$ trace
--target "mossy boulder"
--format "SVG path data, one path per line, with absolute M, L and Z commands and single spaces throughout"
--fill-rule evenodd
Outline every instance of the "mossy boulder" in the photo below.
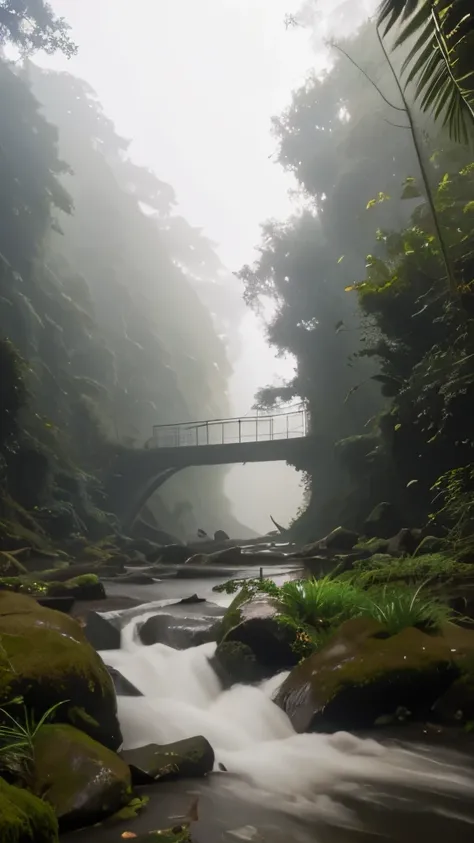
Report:
M 15 553 L 11 553 L 4 551 L 0 551 L 0 577 L 16 577 L 26 573 L 26 569 L 22 563 L 17 559 Z
M 440 635 L 429 635 L 415 628 L 407 628 L 395 636 L 389 637 L 382 626 L 372 619 L 359 618 L 344 623 L 321 651 L 311 656 L 293 670 L 279 689 L 275 701 L 288 715 L 296 731 L 331 731 L 371 727 L 380 717 L 393 714 L 400 706 L 410 711 L 415 718 L 428 716 L 434 704 L 463 672 L 469 669 L 469 660 L 474 652 L 474 633 L 448 624 Z
M 34 745 L 35 757 L 35 771 L 34 788 L 52 807 L 59 821 L 60 829 L 72 829 L 95 823 L 117 812 L 129 802 L 131 797 L 131 774 L 127 763 L 117 755 L 74 727 L 64 724 L 55 724 L 42 727 L 37 734 Z
M 121 752 L 121 757 L 131 768 L 133 783 L 137 785 L 145 785 L 158 781 L 180 777 L 185 778 L 202 777 L 213 771 L 215 757 L 213 749 L 207 739 L 201 736 L 197 736 L 161 746 L 152 744 L 135 749 Z
M 230 688 L 234 683 L 243 684 L 251 684 L 257 682 L 262 679 L 264 675 L 253 651 L 248 645 L 237 641 L 224 641 L 219 644 L 214 655 L 210 661 L 212 666 L 222 685 L 225 689 Z
M 95 574 L 84 574 L 62 583 L 50 583 L 47 592 L 49 596 L 73 596 L 76 600 L 91 601 L 105 599 L 106 595 L 105 589 L 103 584 Z
M 45 802 L 25 790 L 13 787 L 0 778 L 0 843 L 58 843 L 58 823 L 52 808 Z
M 297 664 L 298 658 L 292 647 L 296 636 L 296 630 L 282 622 L 280 608 L 275 600 L 263 594 L 258 594 L 250 597 L 244 587 L 231 604 L 222 620 L 215 659 L 219 662 L 222 653 L 224 658 L 223 665 L 228 672 L 231 662 L 229 658 L 229 648 L 223 646 L 231 643 L 245 646 L 245 659 L 248 664 L 249 650 L 253 655 L 259 670 L 259 678 L 270 676 L 279 670 L 288 669 Z M 233 681 L 242 681 L 240 670 Z
M 74 711 L 84 711 L 81 727 L 93 737 L 112 749 L 118 748 L 122 740 L 117 716 L 115 692 L 112 680 L 102 660 L 89 644 L 79 624 L 71 618 L 59 612 L 39 606 L 35 600 L 24 595 L 0 591 L 0 707 L 14 697 L 22 696 L 28 709 L 38 717 L 58 702 L 69 701 L 58 709 L 57 718 L 68 723 Z

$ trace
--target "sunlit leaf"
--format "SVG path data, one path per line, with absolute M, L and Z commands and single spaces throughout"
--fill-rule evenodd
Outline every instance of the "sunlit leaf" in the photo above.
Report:
M 406 488 L 408 488 L 418 483 L 419 482 L 418 479 L 412 479 L 407 483 Z
M 474 212 L 474 200 L 472 200 L 465 205 L 463 209 L 463 212 L 466 213 Z
M 345 255 L 341 255 L 343 256 L 340 256 L 337 262 L 339 265 L 344 259 Z
M 402 425 L 399 423 L 394 426 L 394 431 L 397 431 L 401 429 Z

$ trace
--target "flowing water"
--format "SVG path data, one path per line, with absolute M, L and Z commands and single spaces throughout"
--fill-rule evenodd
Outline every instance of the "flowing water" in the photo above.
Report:
M 199 734 L 205 736 L 216 750 L 216 774 L 203 781 L 157 785 L 150 790 L 152 801 L 136 827 L 143 832 L 171 823 L 173 814 L 183 814 L 191 793 L 200 793 L 204 821 L 197 823 L 192 837 L 198 843 L 244 839 L 277 843 L 295 840 L 304 843 L 342 843 L 380 838 L 398 843 L 415 843 L 423 833 L 434 843 L 453 837 L 460 843 L 474 840 L 474 767 L 470 759 L 447 749 L 381 742 L 344 733 L 332 735 L 295 734 L 285 714 L 272 703 L 272 696 L 286 674 L 281 674 L 257 687 L 237 686 L 223 692 L 209 661 L 215 647 L 214 643 L 179 651 L 160 644 L 141 646 L 136 629 L 143 620 L 160 610 L 155 604 L 152 611 L 135 617 L 122 629 L 122 650 L 103 653 L 104 661 L 118 670 L 143 693 L 143 697 L 119 697 L 119 713 L 126 749 L 152 742 L 165 743 Z M 118 840 L 120 835 L 88 830 L 88 836 L 75 835 L 76 840 Z M 227 772 L 217 772 L 219 763 L 224 764 Z

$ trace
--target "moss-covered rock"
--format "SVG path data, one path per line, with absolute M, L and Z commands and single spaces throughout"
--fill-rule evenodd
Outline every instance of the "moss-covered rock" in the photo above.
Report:
M 120 756 L 130 766 L 134 784 L 139 785 L 149 784 L 156 781 L 179 777 L 182 778 L 201 777 L 211 772 L 214 765 L 214 751 L 205 737 L 197 736 L 161 746 L 153 744 L 131 750 L 123 751 Z
M 117 717 L 115 693 L 112 680 L 103 662 L 87 641 L 79 624 L 70 617 L 50 609 L 43 608 L 32 599 L 23 595 L 0 591 L 0 706 L 17 696 L 23 696 L 26 706 L 38 717 L 58 702 L 69 701 L 58 709 L 57 715 L 60 720 L 69 721 L 69 712 L 75 708 L 83 709 L 89 719 L 83 727 L 91 736 L 114 750 L 121 744 L 121 735 Z
M 52 808 L 47 804 L 27 791 L 11 786 L 0 778 L 0 837 L 1 843 L 58 843 L 58 824 Z
M 408 709 L 415 716 L 427 716 L 434 704 L 469 666 L 474 650 L 474 633 L 448 624 L 440 635 L 428 635 L 415 628 L 408 628 L 389 638 L 381 625 L 371 619 L 359 618 L 344 623 L 323 649 L 308 658 L 292 671 L 279 690 L 275 700 L 288 714 L 296 731 L 352 729 L 370 727 L 382 716 L 391 714 L 401 707 Z
M 245 585 L 227 611 L 222 621 L 216 657 L 218 662 L 222 653 L 225 658 L 225 667 L 228 672 L 232 663 L 229 657 L 230 653 L 228 648 L 221 645 L 232 643 L 246 646 L 245 660 L 248 664 L 249 655 L 248 650 L 253 654 L 260 673 L 259 678 L 272 675 L 279 670 L 291 668 L 299 660 L 292 647 L 296 636 L 296 630 L 281 621 L 281 613 L 280 608 L 275 600 L 263 594 L 258 594 L 249 598 Z M 233 681 L 242 681 L 240 671 Z M 239 659 L 234 664 L 238 665 Z
M 106 595 L 105 589 L 103 584 L 95 574 L 84 574 L 62 583 L 53 582 L 48 584 L 47 592 L 49 596 L 72 596 L 77 600 L 89 601 L 105 599 Z
M 76 828 L 95 823 L 115 813 L 129 802 L 131 790 L 131 775 L 127 762 L 77 729 L 64 724 L 42 726 L 37 735 L 34 743 L 35 759 L 35 771 L 34 790 L 45 798 L 53 808 L 61 829 Z
M 251 684 L 258 681 L 263 678 L 262 670 L 252 649 L 246 644 L 236 641 L 224 641 L 219 644 L 211 661 L 212 666 L 221 683 L 224 688 L 230 688 L 234 683 L 245 684 Z

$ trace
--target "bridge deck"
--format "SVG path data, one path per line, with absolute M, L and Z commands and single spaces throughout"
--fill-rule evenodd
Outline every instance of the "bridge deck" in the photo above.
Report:
M 181 468 L 188 466 L 220 465 L 253 462 L 285 461 L 291 456 L 295 455 L 307 447 L 307 438 L 303 437 L 259 441 L 228 443 L 216 445 L 206 445 L 152 448 L 149 453 L 149 458 L 153 465 L 157 466 Z

